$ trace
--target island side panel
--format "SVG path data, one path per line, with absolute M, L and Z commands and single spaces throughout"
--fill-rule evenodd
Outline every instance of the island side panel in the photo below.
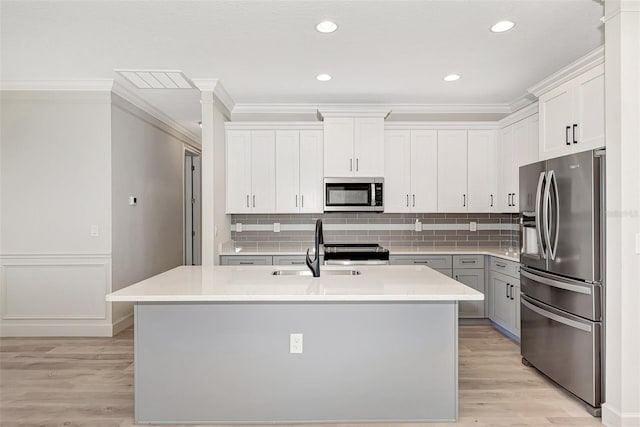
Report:
M 135 386 L 136 423 L 252 423 L 454 421 L 457 417 L 457 302 L 404 302 L 400 303 L 138 303 L 136 307 Z M 290 333 L 303 333 L 303 354 L 290 354 Z

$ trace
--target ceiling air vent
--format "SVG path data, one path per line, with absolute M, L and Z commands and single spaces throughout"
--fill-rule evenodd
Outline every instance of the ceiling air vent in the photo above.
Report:
M 114 70 L 119 74 L 139 89 L 195 89 L 195 87 L 182 71 L 178 70 Z

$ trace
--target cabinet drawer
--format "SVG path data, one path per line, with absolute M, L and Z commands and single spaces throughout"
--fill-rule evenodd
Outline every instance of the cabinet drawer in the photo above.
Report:
M 520 269 L 520 264 L 515 262 L 506 260 L 499 258 L 491 257 L 491 270 L 500 273 L 508 275 L 515 278 L 519 279 Z
M 273 255 L 273 265 L 299 265 L 306 266 L 306 259 L 305 261 L 306 255 L 292 255 L 288 256 L 282 255 Z M 323 264 L 323 258 L 321 255 L 320 263 Z
M 485 255 L 453 255 L 453 268 L 484 268 L 485 260 Z
M 390 255 L 390 264 L 395 265 L 422 265 L 437 269 L 448 269 L 452 268 L 452 256 L 448 255 L 439 255 L 419 256 L 411 255 L 407 256 L 399 255 Z
M 232 255 L 230 256 L 221 256 L 221 264 L 224 265 L 272 265 L 272 256 L 236 256 Z

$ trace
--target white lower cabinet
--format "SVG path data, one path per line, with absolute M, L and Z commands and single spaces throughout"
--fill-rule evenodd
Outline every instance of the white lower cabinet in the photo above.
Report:
M 518 338 L 520 335 L 520 279 L 512 272 L 519 272 L 518 263 L 492 258 L 492 265 L 490 275 L 490 286 L 489 293 L 490 297 L 489 312 L 490 320 Z M 505 271 L 513 275 L 504 274 Z

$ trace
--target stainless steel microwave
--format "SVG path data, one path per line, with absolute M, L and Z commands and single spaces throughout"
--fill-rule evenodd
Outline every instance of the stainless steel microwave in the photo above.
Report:
M 324 183 L 324 212 L 383 212 L 383 190 L 384 178 L 325 178 Z

